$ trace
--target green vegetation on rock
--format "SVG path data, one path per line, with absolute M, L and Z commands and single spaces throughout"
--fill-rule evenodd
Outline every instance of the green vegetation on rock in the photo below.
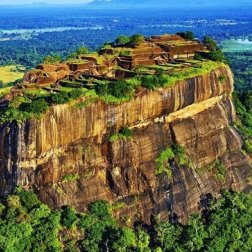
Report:
M 132 130 L 129 128 L 125 127 L 120 130 L 119 131 L 119 132 L 114 134 L 109 137 L 109 141 L 111 142 L 115 142 L 120 140 L 123 139 L 131 139 L 132 137 Z
M 222 161 L 219 159 L 216 160 L 210 164 L 205 166 L 206 167 L 197 168 L 196 171 L 200 174 L 204 174 L 210 172 L 216 182 L 221 184 L 225 183 L 226 179 L 226 172 L 227 174 L 226 168 Z
M 62 60 L 60 56 L 58 55 L 48 55 L 50 56 L 46 56 L 43 60 L 43 64 L 51 64 L 60 63 Z
M 130 101 L 133 97 L 137 88 L 141 87 L 141 86 L 152 90 L 158 88 L 162 87 L 166 88 L 171 87 L 181 80 L 184 80 L 207 74 L 221 66 L 225 66 L 223 63 L 210 61 L 203 62 L 200 62 L 194 67 L 187 68 L 180 71 L 174 71 L 169 75 L 165 73 L 165 71 L 161 69 L 157 69 L 155 75 L 150 75 L 138 76 L 124 80 L 119 80 L 111 82 L 106 81 L 102 81 L 92 89 L 88 90 L 85 88 L 62 88 L 57 92 L 50 93 L 42 92 L 40 88 L 32 92 L 31 91 L 26 93 L 28 100 L 23 101 L 24 104 L 21 103 L 17 106 L 13 108 L 10 103 L 7 108 L 1 109 L 0 118 L 1 123 L 16 121 L 20 123 L 27 119 L 34 117 L 38 118 L 48 110 L 48 106 L 59 104 L 64 104 L 83 96 L 84 97 L 89 97 L 89 93 L 92 93 L 92 97 L 96 99 L 88 99 L 87 101 L 76 106 L 80 108 L 98 100 L 99 99 L 108 104 L 120 104 L 124 102 Z M 41 103 L 41 108 L 38 107 Z
M 195 39 L 194 33 L 191 31 L 188 31 L 184 32 L 180 32 L 176 34 L 178 35 L 185 39 L 191 40 Z
M 133 47 L 141 45 L 144 41 L 144 36 L 140 34 L 135 34 L 135 35 L 128 37 L 130 36 L 121 36 L 117 37 L 115 41 L 114 40 L 114 45 L 117 46 L 129 46 Z
M 203 40 L 203 42 L 207 48 L 210 52 L 209 51 L 208 57 L 210 60 L 222 62 L 225 61 L 225 57 L 224 54 L 220 48 L 218 47 L 217 42 L 210 37 L 209 36 L 205 36 Z
M 118 36 L 115 41 L 114 44 L 118 46 L 124 46 L 128 45 L 131 41 L 131 37 L 127 36 L 120 35 L 122 36 Z
M 182 146 L 175 144 L 174 144 L 170 147 L 169 147 L 160 153 L 160 154 L 156 160 L 157 167 L 155 172 L 157 176 L 158 175 L 161 175 L 159 174 L 165 173 L 168 179 L 171 179 L 172 177 L 172 169 L 171 164 L 173 163 L 175 164 L 176 163 L 181 166 L 186 165 L 190 168 L 192 167 L 191 159 L 187 158 L 184 148 Z
M 48 111 L 51 105 L 58 104 L 64 104 L 72 100 L 74 100 L 82 96 L 85 96 L 85 89 L 70 89 L 68 92 L 62 91 L 55 93 L 40 93 L 39 90 L 33 94 L 28 92 L 25 97 L 21 97 L 17 96 L 9 103 L 7 107 L 3 108 L 0 113 L 0 123 L 3 123 L 15 121 L 21 124 L 24 120 L 29 119 L 34 117 L 39 119 L 44 113 Z M 31 94 L 33 98 L 28 98 Z
M 68 174 L 63 177 L 62 181 L 63 183 L 68 182 L 76 181 L 76 180 L 80 179 L 80 175 L 77 173 L 73 173 L 75 174 Z
M 170 162 L 171 161 L 175 158 L 175 155 L 172 149 L 170 147 L 165 150 L 161 152 L 157 159 L 156 158 L 157 168 L 155 174 L 158 175 L 159 175 L 165 172 L 167 176 L 168 180 L 169 179 L 172 177 L 172 173 L 171 169 Z

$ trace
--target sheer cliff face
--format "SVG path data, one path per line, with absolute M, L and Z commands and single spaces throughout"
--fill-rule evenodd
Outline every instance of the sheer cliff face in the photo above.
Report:
M 74 205 L 79 211 L 85 211 L 89 203 L 98 200 L 106 200 L 118 206 L 117 213 L 119 217 L 129 217 L 133 220 L 140 219 L 149 223 L 152 214 L 159 214 L 162 218 L 166 218 L 169 212 L 176 213 L 181 221 L 185 221 L 190 213 L 200 210 L 200 204 L 209 194 L 218 195 L 223 188 L 241 191 L 247 191 L 251 189 L 251 180 L 250 157 L 242 150 L 243 142 L 242 136 L 234 126 L 236 117 L 231 95 L 233 88 L 233 77 L 228 67 L 222 67 L 207 75 L 179 82 L 174 87 L 155 91 L 142 91 L 130 102 L 115 106 L 107 105 L 100 101 L 88 105 L 82 108 L 77 108 L 71 104 L 55 106 L 40 120 L 32 120 L 18 126 L 13 123 L 9 125 L 3 125 L 0 130 L 0 195 L 5 195 L 9 193 L 18 185 L 28 188 L 32 188 L 37 192 L 41 199 L 52 207 L 60 207 L 64 205 Z M 185 148 L 187 156 L 191 158 L 193 164 L 191 168 L 171 162 L 172 178 L 167 178 L 166 174 L 154 175 L 157 167 L 156 160 L 160 153 L 175 143 Z M 126 126 L 133 130 L 132 139 L 122 139 L 112 143 L 108 140 L 111 135 Z M 225 81 L 220 76 L 226 76 Z

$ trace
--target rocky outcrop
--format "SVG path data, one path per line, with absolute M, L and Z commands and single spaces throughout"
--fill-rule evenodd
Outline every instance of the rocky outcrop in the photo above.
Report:
M 36 68 L 38 69 L 31 70 L 26 73 L 25 74 L 23 79 L 24 83 L 27 83 L 41 85 L 46 85 L 55 83 L 59 80 L 61 80 L 69 76 L 70 74 L 70 67 L 66 64 L 60 63 L 58 64 L 46 64 L 40 65 Z
M 154 91 L 142 90 L 132 101 L 119 105 L 108 105 L 101 101 L 89 104 L 84 107 L 80 108 L 70 104 L 54 106 L 41 120 L 30 120 L 21 125 L 12 124 L 0 126 L 0 195 L 5 195 L 13 191 L 16 185 L 34 189 L 42 200 L 54 208 L 66 205 L 73 205 L 80 211 L 85 211 L 89 203 L 98 200 L 106 200 L 117 206 L 117 216 L 126 220 L 128 216 L 133 221 L 137 219 L 149 222 L 152 214 L 159 215 L 164 219 L 170 213 L 174 213 L 183 221 L 187 220 L 188 215 L 200 209 L 199 202 L 204 200 L 209 194 L 218 195 L 223 188 L 241 191 L 249 191 L 251 187 L 251 180 L 250 157 L 242 150 L 243 142 L 242 136 L 233 124 L 236 119 L 235 111 L 231 97 L 233 89 L 233 77 L 228 67 L 222 67 L 208 74 L 176 83 L 173 87 Z M 175 143 L 184 148 L 187 156 L 191 158 L 192 166 L 180 165 L 175 161 L 171 163 L 172 178 L 168 178 L 165 174 L 156 175 L 157 166 L 156 161 L 161 152 Z M 132 129 L 133 134 L 131 138 L 123 138 L 113 142 L 109 142 L 109 137 L 124 127 L 128 127 Z M 220 76 L 226 76 L 225 82 L 220 81 Z M 86 98 L 82 98 L 79 102 L 83 102 Z

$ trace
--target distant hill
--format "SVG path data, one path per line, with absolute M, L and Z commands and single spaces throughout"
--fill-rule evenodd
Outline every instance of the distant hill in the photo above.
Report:
M 212 1 L 206 0 L 137 0 L 139 1 L 133 0 L 95 0 L 93 1 L 87 5 L 90 8 L 154 8 L 185 7 L 204 6 L 208 7 L 215 6 L 248 6 L 248 5 L 252 6 L 252 1 L 250 0 L 210 0 Z

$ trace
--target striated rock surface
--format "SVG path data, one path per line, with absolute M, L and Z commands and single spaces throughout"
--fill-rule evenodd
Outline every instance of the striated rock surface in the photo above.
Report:
M 242 150 L 243 138 L 234 125 L 236 116 L 231 97 L 233 89 L 233 76 L 228 67 L 222 67 L 206 75 L 178 82 L 174 87 L 152 91 L 145 90 L 138 94 L 132 101 L 119 105 L 108 105 L 99 100 L 82 108 L 77 108 L 70 104 L 54 106 L 41 120 L 30 120 L 18 126 L 14 123 L 0 126 L 0 195 L 4 196 L 12 192 L 17 185 L 34 189 L 42 200 L 54 208 L 66 205 L 73 205 L 80 211 L 85 211 L 89 203 L 98 200 L 106 200 L 118 206 L 117 215 L 125 221 L 129 217 L 131 221 L 138 220 L 149 222 L 152 214 L 159 215 L 164 219 L 171 213 L 175 213 L 182 222 L 186 221 L 188 215 L 200 209 L 199 202 L 204 200 L 209 194 L 218 195 L 223 188 L 241 191 L 249 191 L 251 187 L 251 158 Z M 156 160 L 160 153 L 173 144 L 178 144 L 184 148 L 187 156 L 191 159 L 192 167 L 185 165 L 180 165 L 175 161 L 171 163 L 172 178 L 168 178 L 164 173 L 160 175 L 154 174 L 157 167 Z M 123 127 L 130 127 L 133 133 L 132 138 L 109 142 L 109 137 Z M 216 161 L 224 167 L 224 173 L 220 180 L 220 170 Z M 220 76 L 226 76 L 225 82 L 220 82 Z

